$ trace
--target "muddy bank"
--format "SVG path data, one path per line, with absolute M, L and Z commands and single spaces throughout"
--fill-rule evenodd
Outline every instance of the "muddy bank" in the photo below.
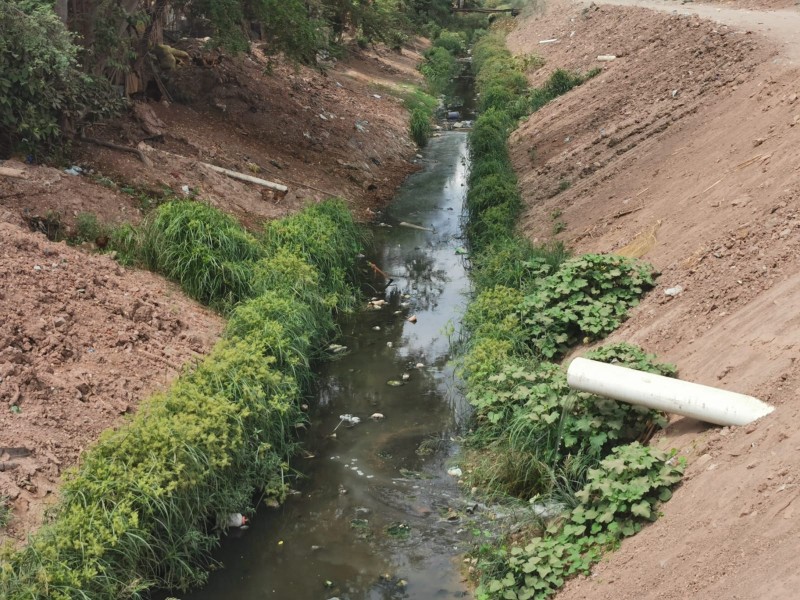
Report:
M 631 341 L 678 365 L 682 378 L 751 394 L 777 405 L 777 411 L 753 427 L 716 429 L 678 418 L 654 442 L 663 448 L 678 448 L 689 460 L 686 483 L 664 507 L 664 518 L 622 544 L 622 549 L 593 569 L 593 576 L 569 583 L 561 596 L 568 598 L 792 598 L 796 584 L 794 490 L 800 471 L 796 455 L 798 422 L 796 353 L 800 338 L 796 316 L 800 294 L 800 177 L 791 157 L 800 140 L 800 76 L 782 52 L 783 38 L 765 39 L 732 26 L 631 8 L 578 6 L 555 1 L 545 14 L 523 21 L 510 38 L 515 52 L 541 52 L 547 62 L 543 70 L 531 76 L 534 81 L 558 67 L 588 68 L 601 53 L 617 55 L 600 76 L 539 111 L 512 136 L 512 150 L 527 210 L 521 229 L 540 242 L 554 236 L 554 213 L 565 229 L 556 236 L 578 252 L 611 252 L 624 248 L 653 263 L 661 273 L 660 283 L 609 341 Z M 680 284 L 684 291 L 674 298 L 664 294 L 664 289 Z M 560 37 L 561 43 L 539 46 L 538 40 Z

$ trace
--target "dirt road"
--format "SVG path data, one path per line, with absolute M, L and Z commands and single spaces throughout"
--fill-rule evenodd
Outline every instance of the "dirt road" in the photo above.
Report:
M 720 429 L 677 417 L 656 441 L 660 446 L 677 449 L 689 462 L 686 479 L 659 519 L 594 568 L 591 576 L 569 582 L 559 599 L 796 599 L 800 575 L 797 541 L 800 531 L 800 373 L 796 365 L 800 346 L 800 111 L 799 15 L 797 10 L 759 13 L 721 6 L 687 5 L 649 0 L 632 5 L 589 4 L 552 0 L 543 13 L 524 18 L 508 38 L 514 53 L 537 53 L 545 58 L 545 67 L 529 75 L 535 85 L 558 67 L 582 71 L 601 66 L 603 73 L 537 112 L 512 135 L 511 147 L 526 206 L 520 227 L 532 240 L 560 239 L 577 252 L 605 252 L 635 248 L 662 273 L 659 286 L 610 340 L 635 342 L 678 366 L 683 378 L 754 395 L 778 407 L 775 412 L 754 426 Z M 684 292 L 673 298 L 664 294 L 665 288 L 680 285 Z M 613 62 L 596 61 L 603 53 L 617 56 Z
M 596 0 L 594 4 L 645 8 L 652 10 L 682 15 L 693 15 L 729 26 L 752 31 L 780 44 L 781 48 L 780 57 L 789 65 L 800 65 L 800 9 L 790 8 L 775 10 L 754 10 L 707 4 L 691 3 L 685 4 L 672 0 Z M 593 2 L 583 0 L 580 5 L 588 6 Z

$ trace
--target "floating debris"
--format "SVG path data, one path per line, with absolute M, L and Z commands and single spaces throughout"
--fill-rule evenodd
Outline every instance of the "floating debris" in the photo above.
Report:
M 347 346 L 342 345 L 338 344 L 330 344 L 328 348 L 328 350 L 334 353 L 335 354 L 341 353 L 347 350 Z
M 409 537 L 410 533 L 410 527 L 408 524 L 401 522 L 395 522 L 388 526 L 386 530 L 387 534 L 392 537 L 400 539 L 405 539 Z
M 389 380 L 386 384 L 392 387 L 398 387 L 404 385 L 402 381 L 398 380 Z
M 450 476 L 455 477 L 461 477 L 463 474 L 462 470 L 458 467 L 452 467 L 447 470 L 447 474 Z
M 228 516 L 226 524 L 227 527 L 233 528 L 237 528 L 246 529 L 248 526 L 248 518 L 240 513 L 233 513 Z
M 404 221 L 399 223 L 400 226 L 413 229 L 430 232 L 433 232 L 433 229 L 422 226 L 407 222 Z
M 410 378 L 410 374 L 406 373 L 404 373 L 401 378 L 402 378 L 403 381 L 408 381 Z
M 384 419 L 384 415 L 382 413 L 376 412 L 377 413 L 373 413 L 370 418 L 377 421 L 377 420 L 381 420 Z

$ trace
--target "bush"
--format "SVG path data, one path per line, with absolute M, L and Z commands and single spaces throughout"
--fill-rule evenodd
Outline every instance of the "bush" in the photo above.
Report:
M 415 142 L 420 148 L 424 148 L 427 144 L 431 134 L 432 130 L 430 121 L 431 117 L 430 113 L 426 110 L 422 108 L 418 108 L 411 113 L 410 124 L 410 135 Z
M 601 338 L 609 334 L 621 324 L 630 308 L 638 304 L 638 298 L 654 284 L 652 268 L 648 265 L 615 255 L 585 255 L 565 261 L 557 271 L 541 280 L 523 302 L 523 322 L 530 338 L 531 347 L 535 354 L 546 359 L 553 359 L 561 356 L 575 344 Z
M 432 94 L 437 95 L 444 93 L 450 85 L 453 78 L 459 75 L 461 69 L 459 63 L 453 55 L 445 49 L 441 47 L 435 47 L 426 52 L 425 56 L 425 60 L 419 68 L 426 80 L 429 89 Z
M 466 52 L 467 44 L 467 40 L 464 33 L 447 30 L 442 30 L 434 41 L 434 47 L 439 47 L 443 48 L 453 55 L 458 56 L 462 55 Z
M 79 51 L 72 36 L 49 6 L 42 5 L 25 12 L 19 8 L 25 4 L 6 0 L 0 0 L 0 133 L 0 158 L 8 157 L 15 150 L 38 157 L 50 155 L 62 149 L 66 136 L 83 121 L 111 115 L 121 109 L 123 102 L 112 95 L 110 86 L 104 80 L 91 77 L 80 71 L 78 60 Z

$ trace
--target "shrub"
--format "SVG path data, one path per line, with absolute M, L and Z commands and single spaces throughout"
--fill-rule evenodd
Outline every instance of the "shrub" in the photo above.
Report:
M 636 263 L 630 259 L 614 255 L 585 255 L 565 261 L 556 272 L 541 280 L 523 302 L 523 322 L 530 337 L 532 350 L 540 357 L 550 359 L 560 356 L 569 348 L 578 343 L 604 337 L 619 326 L 630 308 L 638 304 L 638 298 L 654 284 L 652 269 L 649 265 Z
M 426 80 L 428 87 L 432 94 L 437 95 L 444 93 L 449 86 L 452 79 L 460 73 L 460 65 L 454 56 L 444 48 L 440 47 L 434 47 L 425 53 L 425 60 L 419 68 Z
M 418 108 L 411 113 L 410 126 L 410 133 L 412 138 L 421 149 L 426 146 L 432 131 L 430 120 L 431 117 L 429 112 L 422 108 Z
M 462 55 L 466 52 L 467 41 L 465 33 L 447 30 L 441 30 L 438 36 L 434 41 L 434 47 L 439 47 L 443 48 L 453 55 L 457 56 Z
M 507 598 L 528 599 L 543 599 L 551 596 L 564 584 L 565 580 L 577 574 L 588 574 L 591 566 L 600 559 L 603 551 L 617 546 L 620 539 L 638 532 L 645 523 L 655 520 L 658 505 L 671 497 L 673 487 L 681 480 L 685 466 L 685 460 L 673 465 L 667 452 L 635 444 L 618 448 L 595 469 L 591 470 L 585 486 L 577 495 L 581 503 L 572 510 L 563 524 L 550 527 L 544 534 L 521 545 L 514 544 L 508 552 L 501 550 L 479 563 L 479 568 L 486 568 L 484 580 L 476 591 L 476 598 L 483 600 Z
M 121 109 L 123 102 L 112 95 L 110 86 L 102 79 L 96 79 L 79 71 L 78 51 L 72 36 L 49 6 L 39 5 L 25 12 L 20 8 L 26 4 L 4 0 L 0 1 L 0 111 L 0 157 L 5 157 L 17 150 L 39 157 L 58 152 L 62 147 L 66 136 L 82 121 L 111 115 Z

